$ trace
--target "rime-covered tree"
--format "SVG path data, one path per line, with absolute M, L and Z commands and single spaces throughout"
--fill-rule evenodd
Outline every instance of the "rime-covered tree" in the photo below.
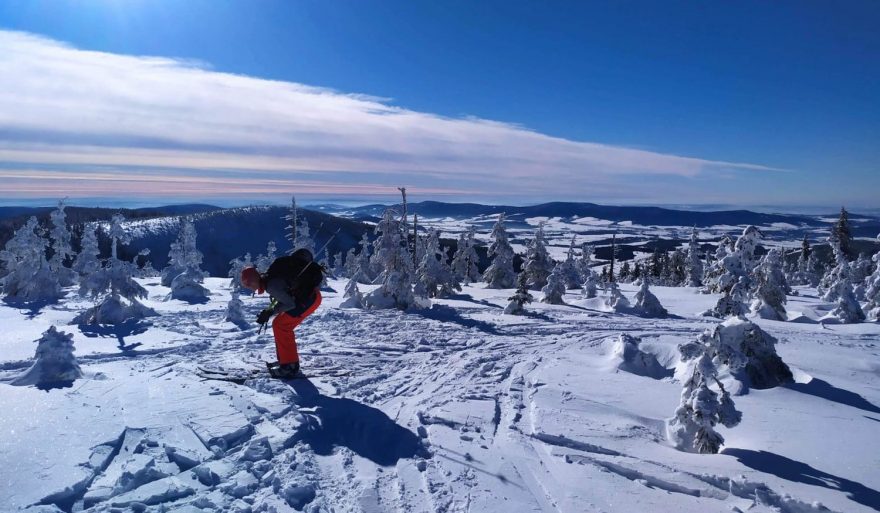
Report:
M 242 284 L 240 279 L 242 270 L 246 267 L 254 265 L 251 260 L 251 254 L 247 253 L 243 258 L 237 257 L 230 261 L 230 269 L 227 275 L 230 279 L 230 287 L 234 292 L 238 292 L 240 294 L 246 290 Z
M 124 218 L 121 214 L 115 214 L 111 220 L 108 233 L 110 239 L 111 254 L 104 267 L 95 273 L 94 281 L 101 286 L 93 290 L 93 297 L 97 297 L 101 294 L 106 293 L 103 299 L 94 307 L 83 312 L 73 320 L 71 324 L 120 324 L 128 321 L 141 319 L 148 316 L 158 315 L 155 311 L 141 304 L 137 299 L 147 297 L 147 291 L 132 278 L 137 266 L 131 262 L 118 258 L 118 247 L 122 244 L 127 244 L 131 241 L 130 234 L 123 228 Z
M 561 272 L 566 289 L 575 289 L 580 288 L 583 282 L 581 273 L 576 255 L 576 236 L 573 234 L 565 260 L 557 265 L 562 267 Z
M 63 202 L 59 202 L 58 207 L 50 213 L 51 227 L 49 233 L 49 237 L 51 241 L 52 256 L 48 260 L 49 267 L 56 276 L 59 283 L 62 287 L 70 286 L 77 282 L 77 273 L 70 268 L 65 266 L 65 262 L 73 258 L 74 253 L 71 247 L 71 234 L 66 222 L 65 206 Z
M 802 243 L 802 248 L 796 264 L 796 269 L 793 275 L 793 284 L 798 285 L 806 285 L 814 287 L 818 286 L 819 282 L 819 277 L 816 271 L 817 265 L 816 259 L 806 234 L 805 233 Z
M 759 264 L 755 267 L 754 274 L 755 288 L 753 294 L 753 300 L 751 304 L 751 311 L 762 318 L 783 321 L 787 318 L 785 307 L 788 286 L 782 268 L 782 251 L 777 248 L 773 248 L 762 258 Z
M 37 341 L 34 363 L 25 371 L 11 381 L 12 385 L 20 386 L 33 385 L 39 386 L 44 385 L 49 386 L 61 383 L 68 383 L 82 377 L 82 372 L 74 354 L 73 335 L 58 330 L 52 325 Z
M 627 260 L 622 265 L 618 274 L 618 281 L 621 283 L 628 283 L 632 282 L 632 269 L 629 261 Z
M 597 274 L 591 270 L 590 270 L 582 286 L 583 296 L 588 299 L 597 297 L 597 291 L 599 282 L 599 278 Z
M 748 297 L 748 289 L 747 282 L 745 277 L 739 277 L 738 279 L 729 281 L 722 291 L 722 295 L 713 308 L 703 313 L 704 316 L 711 316 L 721 318 L 740 316 L 748 313 L 748 308 L 745 302 Z
M 364 233 L 360 242 L 360 250 L 357 255 L 357 258 L 352 259 L 352 265 L 350 271 L 353 275 L 358 271 L 358 282 L 362 284 L 370 284 L 374 282 L 377 274 L 373 272 L 371 252 L 372 244 L 369 239 L 368 235 Z
M 612 281 L 607 284 L 607 290 L 608 296 L 605 300 L 605 305 L 615 311 L 619 311 L 623 309 L 629 308 L 630 304 L 628 299 L 621 292 L 617 282 Z
M 649 279 L 646 277 L 642 280 L 640 288 L 635 297 L 636 301 L 635 307 L 644 317 L 659 318 L 663 318 L 667 317 L 668 313 L 654 294 L 649 291 Z
M 556 265 L 547 279 L 547 284 L 541 290 L 542 294 L 541 302 L 551 304 L 564 304 L 564 295 L 566 291 L 565 276 L 566 267 L 563 262 Z
M 688 284 L 687 265 L 687 254 L 679 248 L 676 248 L 668 257 L 664 275 L 663 275 L 665 284 L 669 286 L 682 286 Z
M 852 238 L 851 231 L 848 219 L 848 213 L 844 207 L 841 207 L 839 218 L 832 227 L 830 231 L 829 241 L 832 245 L 836 245 L 842 253 L 843 258 L 848 260 L 852 255 Z
M 824 301 L 833 302 L 839 298 L 838 292 L 842 289 L 837 284 L 845 279 L 851 285 L 852 281 L 850 275 L 850 266 L 845 254 L 840 246 L 839 241 L 833 238 L 829 238 L 830 243 L 834 260 L 834 264 L 822 278 L 819 283 L 817 290 L 821 294 Z
M 736 408 L 731 396 L 718 378 L 718 373 L 711 357 L 705 351 L 699 358 L 695 359 L 683 387 L 680 404 L 673 417 L 668 421 L 667 432 L 670 439 L 679 450 L 704 454 L 717 454 L 725 440 L 714 428 L 719 424 L 732 428 L 740 423 L 742 415 Z M 711 389 L 714 385 L 719 390 L 720 395 Z
M 732 317 L 719 324 L 712 330 L 705 330 L 696 341 L 679 346 L 683 361 L 691 360 L 708 354 L 718 369 L 727 373 L 740 384 L 740 393 L 746 393 L 749 387 L 757 389 L 765 389 L 775 387 L 791 381 L 793 377 L 789 368 L 778 355 L 775 348 L 776 339 L 764 331 L 756 324 L 742 317 Z
M 270 240 L 267 244 L 266 254 L 261 254 L 257 256 L 255 265 L 259 272 L 263 273 L 267 272 L 269 267 L 277 257 L 277 247 L 274 241 Z
M 364 307 L 364 299 L 363 295 L 358 288 L 358 271 L 355 271 L 355 273 L 349 280 L 346 285 L 343 296 L 343 301 L 339 306 L 343 308 L 357 308 L 359 309 Z
M 203 255 L 197 248 L 197 234 L 193 222 L 189 219 L 183 219 L 177 239 L 173 246 L 173 250 L 170 254 L 171 259 L 167 268 L 163 272 L 163 280 L 170 275 L 170 284 L 171 291 L 168 298 L 179 299 L 189 301 L 200 301 L 210 296 L 210 291 L 202 285 L 206 273 L 200 267 L 203 260 Z
M 475 243 L 475 228 L 470 226 L 467 234 L 461 234 L 459 238 L 457 248 L 452 261 L 452 268 L 458 281 L 462 282 L 467 285 L 479 281 L 481 277 L 478 268 L 478 264 L 479 258 L 476 252 Z
M 9 299 L 28 302 L 49 301 L 55 301 L 61 298 L 63 294 L 61 285 L 46 259 L 47 241 L 44 235 L 44 230 L 40 227 L 36 218 L 32 216 L 21 228 L 16 231 L 11 239 L 7 242 L 4 250 L 0 251 L 0 259 L 6 268 L 7 274 L 2 278 L 3 294 Z
M 872 261 L 867 257 L 865 253 L 860 253 L 859 257 L 850 263 L 850 268 L 849 275 L 852 281 L 855 298 L 859 301 L 866 301 L 867 278 L 872 274 Z
M 411 256 L 403 244 L 403 234 L 401 230 L 401 223 L 394 216 L 394 211 L 389 209 L 385 213 L 382 220 L 378 223 L 375 229 L 378 236 L 374 243 L 374 253 L 371 259 L 372 266 L 382 270 L 376 281 L 380 286 L 365 296 L 364 301 L 365 306 L 372 309 L 392 308 L 405 309 L 415 306 L 426 306 L 429 302 L 417 297 L 413 291 L 413 273 Z
M 554 263 L 546 248 L 546 240 L 544 234 L 543 223 L 536 230 L 534 238 L 529 242 L 527 246 L 523 270 L 526 274 L 527 283 L 531 288 L 539 290 L 543 288 L 547 283 L 547 279 L 554 267 Z
M 489 267 L 484 271 L 483 278 L 487 283 L 487 289 L 512 288 L 517 278 L 513 265 L 514 257 L 514 251 L 510 245 L 504 224 L 504 213 L 501 213 L 493 228 L 490 236 L 493 242 L 488 249 L 488 256 L 492 261 Z
M 79 276 L 79 295 L 85 297 L 95 294 L 94 289 L 102 289 L 100 283 L 92 283 L 92 277 L 97 275 L 98 271 L 102 268 L 102 263 L 100 259 L 100 251 L 95 226 L 91 224 L 84 227 L 81 243 L 81 249 L 74 262 L 72 268 Z
M 421 295 L 429 297 L 446 297 L 462 289 L 451 269 L 446 262 L 446 252 L 440 249 L 439 231 L 435 229 L 430 231 L 425 239 L 425 253 L 416 272 L 416 279 L 415 283 L 416 291 Z
M 845 324 L 862 322 L 866 320 L 866 316 L 853 292 L 853 288 L 847 276 L 843 276 L 834 284 L 836 300 L 836 307 L 822 320 L 831 320 Z
M 868 319 L 875 321 L 880 321 L 880 250 L 872 258 L 874 265 L 874 272 L 866 280 L 866 304 L 864 310 Z
M 240 298 L 240 291 L 234 288 L 232 289 L 230 300 L 227 305 L 225 320 L 234 324 L 243 329 L 249 326 L 249 323 L 244 312 L 243 303 Z
M 585 282 L 591 274 L 595 274 L 592 269 L 593 261 L 593 257 L 596 249 L 590 244 L 585 242 L 581 246 L 581 254 L 580 258 L 577 262 L 577 268 L 580 274 L 581 283 Z
M 341 252 L 337 252 L 333 258 L 333 262 L 331 270 L 332 275 L 337 279 L 341 278 L 346 277 L 346 271 L 344 263 L 344 254 Z
M 697 229 L 693 227 L 686 257 L 686 267 L 687 285 L 691 287 L 698 287 L 702 286 L 703 282 L 704 267 L 702 261 L 701 252 L 697 236 Z
M 719 242 L 714 253 L 714 258 L 706 270 L 705 270 L 703 283 L 704 287 L 703 292 L 708 293 L 715 293 L 722 291 L 721 277 L 726 274 L 726 270 L 723 264 L 726 257 L 732 253 L 734 248 L 733 243 L 729 236 L 725 235 Z
M 504 311 L 505 314 L 516 315 L 521 315 L 525 313 L 525 309 L 524 306 L 534 300 L 533 296 L 530 294 L 527 283 L 527 278 L 524 273 L 520 273 L 517 277 L 517 287 L 514 295 L 508 298 L 509 302 Z

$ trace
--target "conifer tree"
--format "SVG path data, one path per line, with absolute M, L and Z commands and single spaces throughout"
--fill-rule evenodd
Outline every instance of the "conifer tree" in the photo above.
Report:
M 61 298 L 63 294 L 61 286 L 56 275 L 50 267 L 46 257 L 48 243 L 44 235 L 44 230 L 40 227 L 36 218 L 32 216 L 13 236 L 7 243 L 4 250 L 0 251 L 0 259 L 3 263 L 7 272 L 2 281 L 2 292 L 9 299 L 28 302 L 47 301 L 56 301 Z
M 816 259 L 808 239 L 807 234 L 805 234 L 802 243 L 802 248 L 796 266 L 796 270 L 793 276 L 795 285 L 808 285 L 814 287 L 818 286 L 819 282 L 819 278 L 816 272 Z
M 564 304 L 564 296 L 566 289 L 564 271 L 564 262 L 556 265 L 547 280 L 547 284 L 541 289 L 542 295 L 541 302 L 552 304 Z
M 596 273 L 590 270 L 582 286 L 583 294 L 584 298 L 589 299 L 597 297 L 597 290 L 598 286 L 599 278 Z
M 458 281 L 468 284 L 479 281 L 480 277 L 477 264 L 478 258 L 475 247 L 475 230 L 472 225 L 466 234 L 460 234 L 456 250 L 453 257 L 452 264 L 452 269 Z
M 426 298 L 417 297 L 412 290 L 413 279 L 412 258 L 405 246 L 400 221 L 395 218 L 393 210 L 389 209 L 385 213 L 381 222 L 377 224 L 375 229 L 378 236 L 374 244 L 374 253 L 370 261 L 374 267 L 382 270 L 376 281 L 381 285 L 363 298 L 365 306 L 376 309 L 387 308 L 407 309 L 413 306 L 427 307 L 430 303 Z
M 65 262 L 73 258 L 74 253 L 71 247 L 71 234 L 66 222 L 65 206 L 63 202 L 59 202 L 58 207 L 50 213 L 51 228 L 49 232 L 49 236 L 52 242 L 51 244 L 52 256 L 48 261 L 49 267 L 56 276 L 59 283 L 62 287 L 70 286 L 77 282 L 78 275 L 70 268 L 65 266 Z
M 446 252 L 440 249 L 439 231 L 435 229 L 430 231 L 425 239 L 425 252 L 416 274 L 416 287 L 420 294 L 429 297 L 446 297 L 462 289 L 451 269 L 446 262 Z
M 866 280 L 866 304 L 864 310 L 868 319 L 875 321 L 880 321 L 880 250 L 872 258 L 874 265 L 874 272 Z
M 517 287 L 514 295 L 508 298 L 509 302 L 504 311 L 505 314 L 516 315 L 521 315 L 525 313 L 524 305 L 533 301 L 534 297 L 530 294 L 527 283 L 527 278 L 524 273 L 520 273 L 517 277 Z
M 53 325 L 38 339 L 34 362 L 31 367 L 11 381 L 12 385 L 20 386 L 31 385 L 44 385 L 49 386 L 72 382 L 83 375 L 74 353 L 73 335 L 57 330 Z
M 557 265 L 562 267 L 560 270 L 566 289 L 573 289 L 580 288 L 583 281 L 581 278 L 581 273 L 578 267 L 578 262 L 576 258 L 576 235 L 573 235 L 570 244 L 565 260 Z
M 615 311 L 619 311 L 623 309 L 629 308 L 630 304 L 628 299 L 622 294 L 617 283 L 613 281 L 610 281 L 607 286 L 608 296 L 605 301 L 606 306 Z
M 360 242 L 360 250 L 356 258 L 353 262 L 352 274 L 359 270 L 359 283 L 364 284 L 370 284 L 374 282 L 378 273 L 373 272 L 373 268 L 371 252 L 372 244 L 369 240 L 368 234 L 364 233 Z
M 667 317 L 668 313 L 654 294 L 649 291 L 649 280 L 646 276 L 642 281 L 640 288 L 635 297 L 636 301 L 636 308 L 644 317 L 663 318 Z
M 762 258 L 755 270 L 755 283 L 756 287 L 753 294 L 753 301 L 751 305 L 751 311 L 762 318 L 783 321 L 787 318 L 785 309 L 787 284 L 782 269 L 782 253 L 780 249 L 774 247 Z
M 196 301 L 202 300 L 210 296 L 210 291 L 202 285 L 206 273 L 199 268 L 203 260 L 203 255 L 197 248 L 196 240 L 197 236 L 194 224 L 191 219 L 183 219 L 173 253 L 167 271 L 163 271 L 163 279 L 167 276 L 171 276 L 170 283 L 171 292 L 169 293 L 168 298 Z
M 701 256 L 701 252 L 698 241 L 696 228 L 693 227 L 686 257 L 686 264 L 687 286 L 694 287 L 698 287 L 702 286 L 703 280 L 704 268 Z
M 104 267 L 93 274 L 93 283 L 97 285 L 91 290 L 94 298 L 106 292 L 105 296 L 99 304 L 75 317 L 71 324 L 120 324 L 128 321 L 141 319 L 145 317 L 158 315 L 155 311 L 141 304 L 137 299 L 147 297 L 147 291 L 132 278 L 137 267 L 131 262 L 118 258 L 118 247 L 123 244 L 127 244 L 131 241 L 130 234 L 122 227 L 125 220 L 121 214 L 115 214 L 111 219 L 108 235 L 111 241 L 111 254 Z
M 501 213 L 493 228 L 492 232 L 490 236 L 493 241 L 488 250 L 488 257 L 493 260 L 490 265 L 483 274 L 483 278 L 487 283 L 487 289 L 512 288 L 517 277 L 513 267 L 514 257 L 514 252 L 509 242 L 504 223 L 504 213 Z
M 855 296 L 853 292 L 853 288 L 847 276 L 843 276 L 834 284 L 837 306 L 822 320 L 827 320 L 832 319 L 845 324 L 862 322 L 866 320 L 866 316 Z
M 673 418 L 669 420 L 667 431 L 671 440 L 680 450 L 705 454 L 717 454 L 725 439 L 715 431 L 715 425 L 720 424 L 731 429 L 740 423 L 742 414 L 736 410 L 733 400 L 718 378 L 718 372 L 711 358 L 705 352 L 693 363 L 690 376 L 684 384 L 680 403 Z M 719 389 L 721 396 L 710 388 L 713 384 Z
M 848 219 L 848 213 L 844 207 L 841 207 L 839 218 L 836 223 L 832 226 L 830 233 L 829 240 L 832 244 L 837 246 L 841 252 L 844 259 L 849 260 L 852 255 L 852 237 Z
M 546 248 L 546 242 L 543 229 L 543 223 L 536 230 L 534 238 L 528 244 L 525 257 L 525 263 L 523 269 L 527 277 L 527 283 L 531 288 L 541 290 L 547 283 L 547 279 L 552 271 L 554 264 Z
M 584 283 L 591 274 L 595 274 L 592 268 L 593 261 L 592 261 L 595 251 L 594 247 L 586 242 L 581 245 L 581 257 L 577 263 L 577 267 L 580 274 L 580 281 Z
M 339 306 L 343 308 L 357 308 L 359 309 L 364 307 L 363 295 L 358 288 L 358 277 L 356 271 L 355 275 L 350 278 L 346 285 L 343 296 L 344 300 Z

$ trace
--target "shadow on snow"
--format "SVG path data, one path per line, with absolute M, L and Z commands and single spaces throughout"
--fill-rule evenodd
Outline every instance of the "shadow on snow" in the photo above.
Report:
M 880 415 L 880 408 L 870 402 L 860 395 L 850 391 L 836 387 L 821 379 L 814 378 L 807 383 L 789 383 L 783 386 L 792 390 L 863 410 Z
M 490 323 L 467 318 L 463 316 L 454 308 L 448 306 L 433 304 L 429 310 L 425 309 L 415 310 L 411 312 L 420 315 L 426 318 L 442 322 L 450 322 L 455 323 L 467 328 L 476 328 L 484 332 L 495 335 L 499 334 L 495 326 Z
M 402 458 L 412 458 L 416 456 L 428 456 L 417 435 L 396 423 L 380 410 L 347 398 L 335 398 L 322 395 L 316 387 L 307 379 L 299 379 L 288 382 L 300 398 L 297 401 L 299 408 L 314 408 L 314 413 L 303 412 L 307 424 L 301 428 L 301 436 L 297 439 L 308 443 L 316 454 L 323 455 L 330 455 L 334 447 L 346 447 L 355 453 L 379 465 L 386 466 L 394 465 Z
M 844 478 L 832 475 L 814 468 L 809 465 L 771 452 L 732 448 L 722 450 L 722 454 L 732 456 L 744 465 L 755 470 L 773 475 L 790 481 L 804 483 L 810 485 L 839 490 L 845 493 L 849 499 L 873 509 L 880 509 L 880 492 L 869 488 L 857 482 Z
M 117 325 L 105 324 L 82 324 L 78 326 L 81 332 L 86 336 L 92 338 L 104 337 L 108 338 L 112 337 L 117 339 L 119 350 L 124 353 L 132 351 L 141 345 L 141 343 L 125 344 L 125 337 L 141 334 L 147 331 L 152 324 L 138 320 L 130 320 Z

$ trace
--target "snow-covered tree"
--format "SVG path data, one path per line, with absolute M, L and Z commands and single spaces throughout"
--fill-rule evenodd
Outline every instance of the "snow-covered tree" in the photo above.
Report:
M 118 259 L 118 245 L 130 243 L 130 236 L 123 227 L 124 217 L 120 214 L 115 214 L 111 219 L 108 235 L 111 241 L 111 254 L 104 267 L 93 274 L 93 283 L 97 285 L 92 290 L 92 296 L 97 297 L 103 293 L 107 294 L 100 303 L 75 317 L 71 324 L 119 324 L 132 320 L 138 320 L 148 316 L 158 315 L 155 311 L 141 304 L 137 299 L 147 297 L 147 291 L 131 277 L 137 269 L 134 263 Z
M 487 283 L 487 289 L 512 288 L 517 278 L 513 265 L 514 257 L 514 251 L 510 245 L 504 224 L 504 213 L 501 213 L 493 228 L 490 236 L 493 241 L 488 250 L 488 255 L 492 260 L 491 265 L 484 271 L 483 278 Z
M 525 262 L 523 266 L 523 270 L 526 274 L 527 283 L 531 288 L 541 290 L 547 283 L 547 278 L 551 273 L 555 265 L 546 248 L 546 240 L 544 234 L 543 223 L 536 230 L 534 238 L 528 243 L 525 256 Z
M 880 321 L 880 250 L 872 258 L 875 270 L 866 280 L 866 304 L 864 310 L 868 319 L 875 321 Z
M 377 275 L 373 271 L 371 252 L 372 244 L 369 239 L 368 235 L 364 233 L 360 242 L 360 250 L 357 255 L 357 258 L 350 258 L 346 260 L 346 265 L 349 266 L 349 260 L 351 263 L 348 269 L 349 273 L 353 276 L 357 273 L 359 283 L 364 284 L 372 284 Z
M 467 285 L 479 281 L 481 277 L 478 268 L 478 264 L 479 258 L 476 252 L 475 231 L 475 227 L 470 226 L 467 234 L 461 234 L 459 238 L 457 248 L 452 261 L 452 268 L 458 280 Z
M 720 318 L 733 317 L 744 315 L 748 312 L 748 308 L 745 302 L 748 296 L 748 291 L 747 282 L 745 276 L 728 283 L 726 288 L 722 291 L 722 295 L 713 308 L 703 313 L 702 315 Z
M 346 271 L 344 263 L 344 254 L 340 251 L 335 254 L 333 258 L 333 262 L 331 270 L 332 275 L 337 279 L 341 278 L 346 277 Z
M 806 285 L 814 287 L 818 286 L 819 282 L 819 277 L 816 271 L 817 263 L 808 239 L 807 234 L 805 234 L 803 239 L 801 252 L 797 261 L 792 283 L 795 285 Z
M 667 317 L 668 313 L 654 294 L 649 291 L 649 279 L 646 277 L 642 280 L 640 288 L 635 297 L 636 301 L 635 307 L 644 317 L 659 318 L 663 318 Z
M 7 272 L 3 279 L 3 293 L 9 299 L 28 302 L 47 301 L 55 301 L 61 298 L 63 294 L 62 289 L 56 275 L 50 267 L 46 257 L 47 241 L 43 235 L 44 231 L 39 225 L 36 217 L 31 217 L 14 235 L 7 243 L 4 250 L 0 251 L 0 259 L 3 263 Z
M 629 301 L 621 292 L 617 282 L 612 281 L 608 283 L 606 288 L 608 296 L 605 300 L 605 305 L 616 312 L 630 307 Z
M 731 396 L 718 378 L 717 370 L 711 357 L 705 352 L 691 364 L 690 376 L 684 383 L 679 407 L 675 410 L 675 416 L 668 421 L 667 432 L 670 439 L 679 450 L 704 454 L 717 454 L 725 440 L 715 429 L 716 425 L 720 424 L 731 429 L 740 423 L 742 414 L 736 408 Z M 720 395 L 712 390 L 712 386 L 717 387 Z
M 80 245 L 81 249 L 73 262 L 72 269 L 81 276 L 86 276 L 90 274 L 101 267 L 100 255 L 100 251 L 95 224 L 89 224 L 84 227 Z
M 346 285 L 343 297 L 344 301 L 339 306 L 343 308 L 364 308 L 364 300 L 363 295 L 358 288 L 358 273 L 356 270 L 355 275 L 353 275 L 349 280 Z
M 855 296 L 853 292 L 853 288 L 848 277 L 844 276 L 837 281 L 834 286 L 834 295 L 837 299 L 835 308 L 821 320 L 826 320 L 835 321 L 841 323 L 858 323 L 866 320 L 866 316 Z
M 764 331 L 757 325 L 742 317 L 732 317 L 719 324 L 712 330 L 705 330 L 696 341 L 678 346 L 684 361 L 695 359 L 705 354 L 709 356 L 717 368 L 738 382 L 740 386 L 739 393 L 734 389 L 734 394 L 747 392 L 748 388 L 767 389 L 789 382 L 793 379 L 791 371 L 778 355 L 775 348 L 776 339 Z
M 701 257 L 701 252 L 697 236 L 697 229 L 693 227 L 686 257 L 686 265 L 687 285 L 691 287 L 698 287 L 702 286 L 704 270 L 703 263 Z
M 564 263 L 558 263 L 555 267 L 547 279 L 547 284 L 541 290 L 542 294 L 541 302 L 551 304 L 564 304 L 564 295 L 566 291 L 565 276 L 564 277 L 565 268 Z
M 249 323 L 244 312 L 243 303 L 240 298 L 240 291 L 234 288 L 232 289 L 230 300 L 227 305 L 225 320 L 234 324 L 242 328 L 243 329 L 249 326 Z
M 596 273 L 592 270 L 593 258 L 595 252 L 595 248 L 586 242 L 581 245 L 581 254 L 580 258 L 577 262 L 577 268 L 580 274 L 580 279 L 581 283 L 585 282 L 591 274 L 595 274 Z
M 162 279 L 163 283 L 167 280 L 171 289 L 168 298 L 189 301 L 201 301 L 210 296 L 210 291 L 202 285 L 206 273 L 199 268 L 203 260 L 203 254 L 197 249 L 196 242 L 197 234 L 193 222 L 189 219 L 183 219 L 181 225 L 177 240 L 172 245 L 172 250 L 169 254 L 170 258 L 168 267 L 164 270 Z
M 533 296 L 530 294 L 527 283 L 527 278 L 524 273 L 520 273 L 517 277 L 517 288 L 513 296 L 508 298 L 509 302 L 504 311 L 505 314 L 514 315 L 521 315 L 525 313 L 525 309 L 524 306 L 534 300 Z
M 419 294 L 428 297 L 446 297 L 462 289 L 452 270 L 446 262 L 446 252 L 440 249 L 439 231 L 435 229 L 430 231 L 425 239 L 425 253 L 416 272 L 416 278 L 415 287 Z
M 583 297 L 589 299 L 597 297 L 597 291 L 598 287 L 599 279 L 598 275 L 590 268 L 586 274 L 585 282 L 582 285 Z
M 63 202 L 59 202 L 58 207 L 50 213 L 51 228 L 49 232 L 49 238 L 52 240 L 51 245 L 52 255 L 48 261 L 49 267 L 56 276 L 59 283 L 62 287 L 72 286 L 76 282 L 78 277 L 76 272 L 70 268 L 65 266 L 65 262 L 73 258 L 74 253 L 71 247 L 71 234 L 66 222 L 65 206 Z
M 382 285 L 363 297 L 365 306 L 372 309 L 391 308 L 406 309 L 413 306 L 425 307 L 430 302 L 416 296 L 413 291 L 413 273 L 411 256 L 403 244 L 403 237 L 400 221 L 394 218 L 394 211 L 389 209 L 385 213 L 381 222 L 377 224 L 375 229 L 378 236 L 374 244 L 374 253 L 371 259 L 371 264 L 382 271 L 376 281 Z
M 37 345 L 34 362 L 31 367 L 15 378 L 10 384 L 19 386 L 34 385 L 41 386 L 72 382 L 83 375 L 74 353 L 73 335 L 58 330 L 52 325 L 48 330 L 43 333 L 40 339 L 36 341 Z
M 852 237 L 848 219 L 848 213 L 844 207 L 841 207 L 839 218 L 830 230 L 829 241 L 832 245 L 838 247 L 844 259 L 847 260 L 852 256 Z
M 762 318 L 783 321 L 787 318 L 785 307 L 788 286 L 782 268 L 782 251 L 777 248 L 773 248 L 763 257 L 754 272 L 755 286 L 751 307 L 751 311 Z
M 851 285 L 852 281 L 850 275 L 850 266 L 845 254 L 838 241 L 833 238 L 829 238 L 834 260 L 834 264 L 821 279 L 817 288 L 824 301 L 833 302 L 839 298 L 838 292 L 843 289 L 838 284 L 845 279 Z
M 852 281 L 854 294 L 857 300 L 862 301 L 866 301 L 867 278 L 872 274 L 872 262 L 865 253 L 860 253 L 859 257 L 850 263 L 850 267 L 849 276 Z
M 579 267 L 579 262 L 576 255 L 576 237 L 574 234 L 571 240 L 569 249 L 566 256 L 566 259 L 559 264 L 562 267 L 561 272 L 566 289 L 575 289 L 580 288 L 583 282 L 581 271 Z
M 274 241 L 270 240 L 267 244 L 266 254 L 259 254 L 256 259 L 255 265 L 258 271 L 262 273 L 267 272 L 269 267 L 277 257 L 277 247 Z
M 704 284 L 703 292 L 708 293 L 714 293 L 719 292 L 723 289 L 720 282 L 722 276 L 726 274 L 726 270 L 723 264 L 725 258 L 734 251 L 733 243 L 729 236 L 725 235 L 719 242 L 714 253 L 714 258 L 704 273 L 703 285 Z

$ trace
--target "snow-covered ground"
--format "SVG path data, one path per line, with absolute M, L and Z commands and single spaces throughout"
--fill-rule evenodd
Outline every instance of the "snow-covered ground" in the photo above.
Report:
M 229 295 L 228 280 L 209 277 L 210 302 L 196 305 L 164 300 L 169 291 L 155 279 L 139 280 L 151 293 L 145 304 L 161 314 L 143 323 L 87 331 L 65 324 L 89 304 L 70 300 L 35 311 L 0 304 L 0 511 L 15 511 L 42 504 L 42 511 L 233 511 L 437 512 L 604 511 L 706 511 L 859 512 L 880 508 L 880 323 L 823 326 L 813 321 L 831 308 L 805 289 L 788 303 L 788 313 L 801 312 L 800 322 L 754 321 L 780 340 L 776 350 L 795 373 L 795 384 L 734 397 L 744 419 L 736 429 L 719 429 L 727 440 L 720 455 L 680 453 L 665 438 L 665 422 L 678 406 L 682 385 L 674 378 L 678 344 L 689 341 L 718 321 L 698 316 L 718 299 L 689 288 L 651 287 L 672 316 L 663 320 L 606 312 L 571 290 L 564 305 L 530 304 L 527 317 L 501 314 L 512 291 L 471 287 L 423 312 L 341 310 L 341 294 L 326 293 L 322 307 L 296 330 L 306 378 L 285 382 L 259 376 L 242 385 L 199 378 L 197 366 L 253 367 L 275 358 L 271 334 L 258 334 L 256 326 L 243 331 L 223 320 Z M 31 365 L 37 338 L 52 325 L 72 334 L 83 377 L 66 388 L 43 389 L 9 384 Z M 662 368 L 640 373 L 622 363 L 613 345 L 621 332 L 641 337 L 641 349 L 656 356 Z M 252 318 L 268 299 L 243 298 Z M 625 284 L 621 289 L 632 300 L 637 287 Z M 337 291 L 345 282 L 331 281 Z

